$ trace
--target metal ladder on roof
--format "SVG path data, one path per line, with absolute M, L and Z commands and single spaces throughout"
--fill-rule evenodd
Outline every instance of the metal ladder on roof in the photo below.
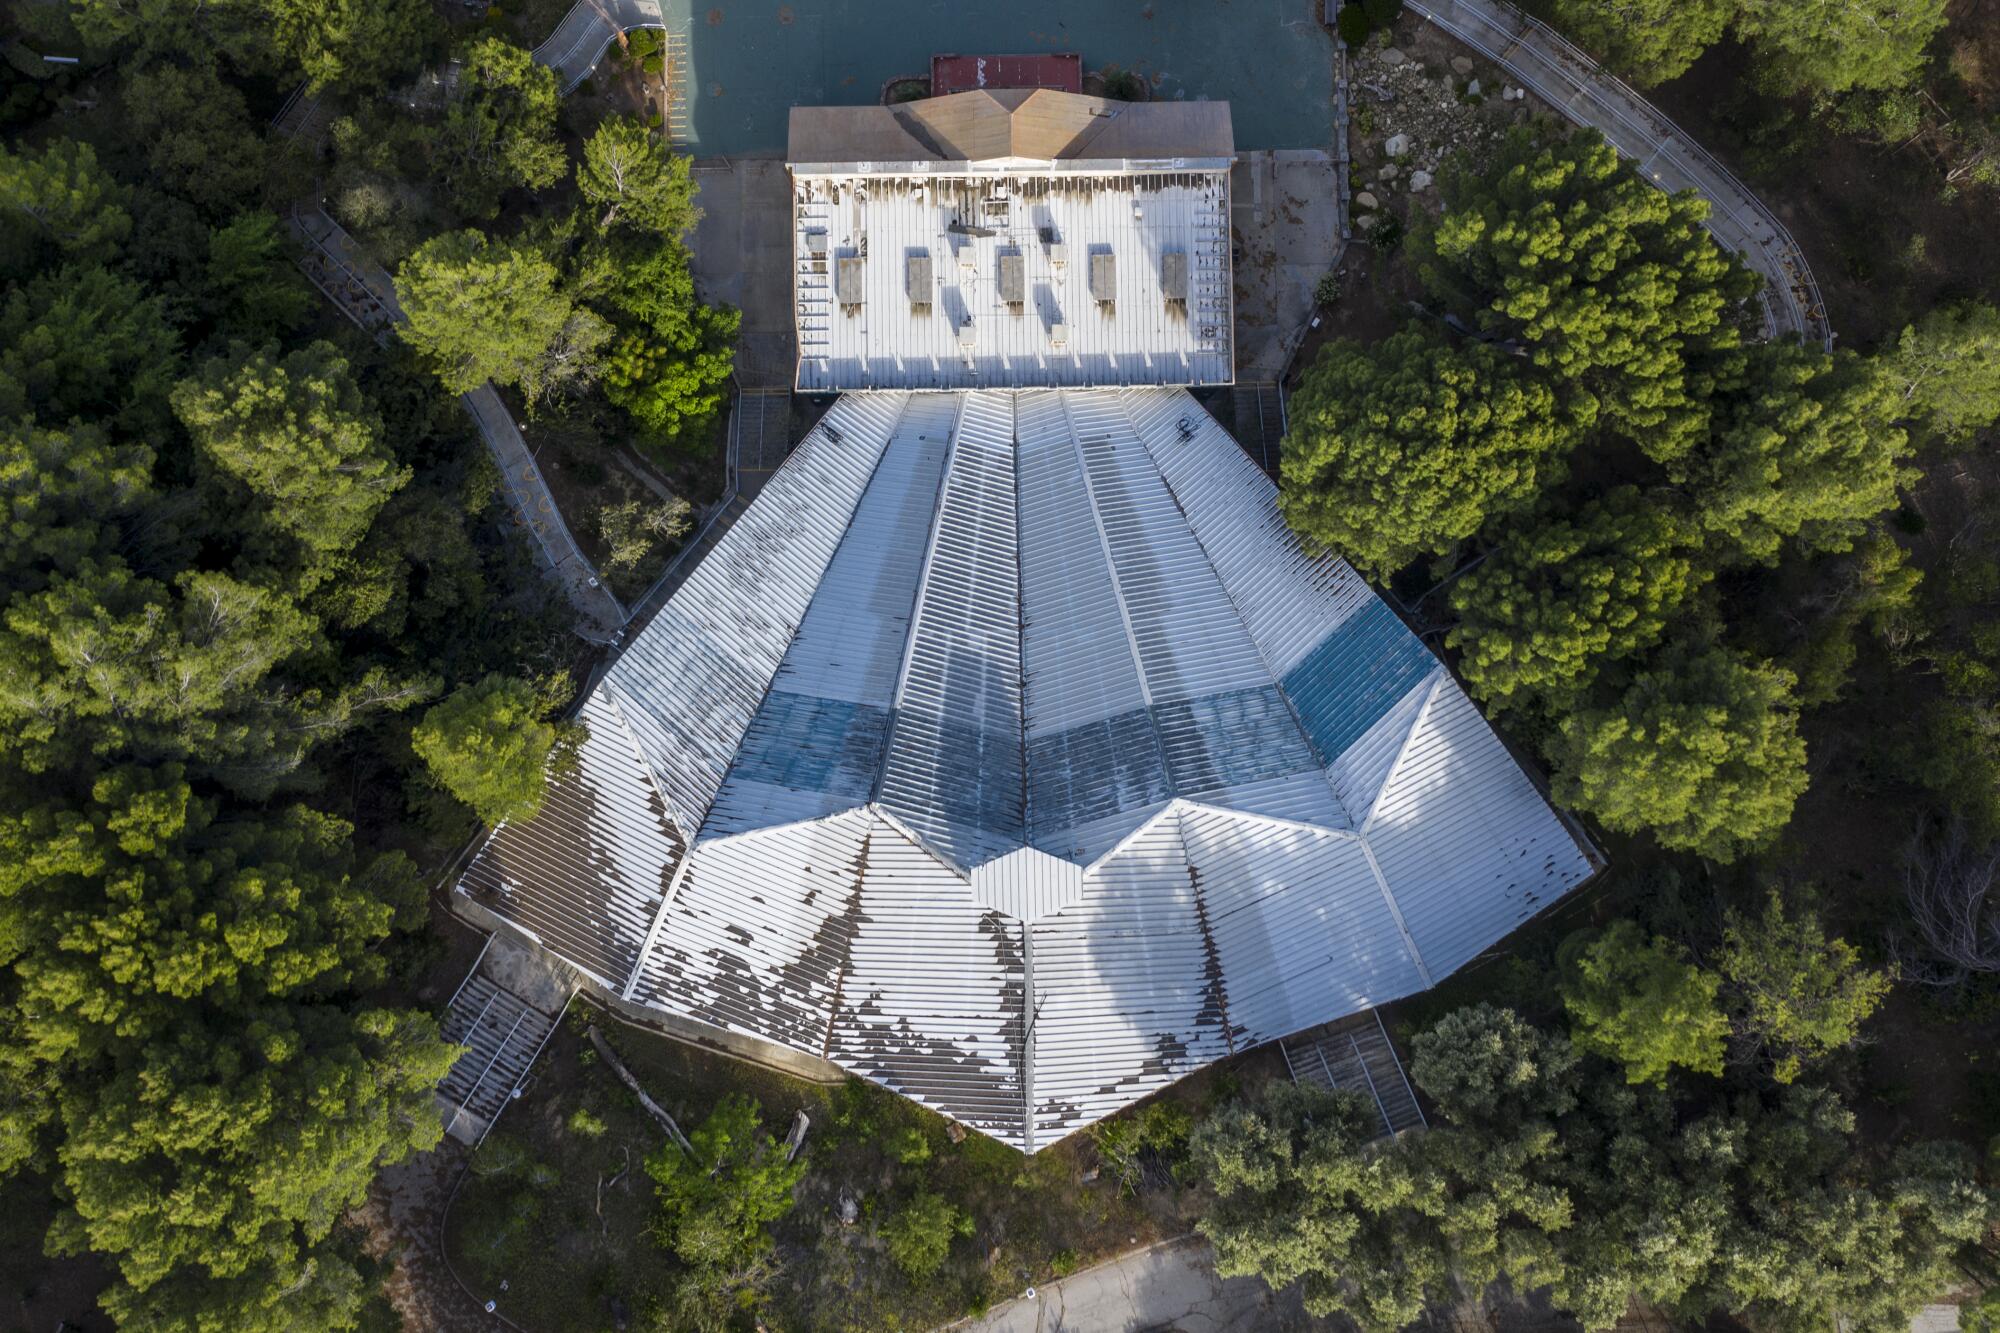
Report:
M 1427 1122 L 1377 1011 L 1369 1010 L 1281 1041 L 1280 1047 L 1293 1081 L 1359 1094 L 1374 1105 L 1379 1117 L 1379 1136 L 1391 1137 L 1406 1130 L 1425 1127 Z

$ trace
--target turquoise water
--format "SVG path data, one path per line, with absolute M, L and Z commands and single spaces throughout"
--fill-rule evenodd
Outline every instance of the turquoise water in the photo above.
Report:
M 794 105 L 868 104 L 878 100 L 885 81 L 927 73 L 932 53 L 1007 54 L 1062 50 L 1080 51 L 1087 70 L 1116 64 L 1152 81 L 1155 97 L 1231 101 L 1236 143 L 1240 149 L 1326 147 L 1331 137 L 1331 39 L 1313 22 L 1313 0 L 1163 0 L 1092 3 L 1087 0 L 1006 0 L 977 4 L 930 0 L 746 0 L 665 0 L 667 23 L 687 26 L 691 58 L 691 147 L 701 155 L 783 151 L 788 111 Z

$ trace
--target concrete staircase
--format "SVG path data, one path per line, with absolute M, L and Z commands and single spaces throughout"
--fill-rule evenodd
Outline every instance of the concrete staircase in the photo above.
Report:
M 1267 381 L 1235 384 L 1232 393 L 1235 423 L 1235 437 L 1246 453 L 1273 479 L 1277 478 L 1281 442 L 1285 427 L 1283 407 L 1277 385 Z
M 737 467 L 739 492 L 754 497 L 768 478 L 790 454 L 791 392 L 785 388 L 746 388 L 740 395 L 737 405 Z
M 522 1083 L 553 1030 L 575 987 L 574 978 L 538 955 L 495 936 L 451 1000 L 441 1026 L 444 1040 L 467 1047 L 436 1092 L 447 1133 L 470 1146 L 479 1144 Z
M 1280 1045 L 1293 1081 L 1357 1093 L 1376 1106 L 1383 1136 L 1391 1136 L 1427 1123 L 1377 1011 L 1369 1010 L 1284 1040 Z

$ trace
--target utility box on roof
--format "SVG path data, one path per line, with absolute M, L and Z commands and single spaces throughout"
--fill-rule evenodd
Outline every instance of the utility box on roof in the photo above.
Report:
M 1185 302 L 1187 298 L 1188 284 L 1188 257 L 1185 251 L 1169 250 L 1162 255 L 1161 283 L 1164 296 L 1168 301 Z
M 1109 304 L 1115 301 L 1117 288 L 1116 282 L 1115 257 L 1111 252 L 1098 251 L 1089 255 L 1088 283 L 1091 296 L 1101 303 Z
M 837 259 L 835 269 L 835 292 L 837 301 L 843 305 L 860 305 L 863 299 L 863 257 L 859 255 L 842 255 Z
M 1025 282 L 1024 257 L 1018 252 L 1006 252 L 998 255 L 998 287 L 1001 300 L 1007 304 L 1020 305 L 1025 301 Z
M 933 280 L 933 269 L 932 260 L 928 250 L 916 250 L 906 256 L 905 286 L 908 299 L 913 306 L 928 306 L 932 303 Z

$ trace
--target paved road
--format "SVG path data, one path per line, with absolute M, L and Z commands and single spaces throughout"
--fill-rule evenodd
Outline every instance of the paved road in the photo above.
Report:
M 533 59 L 556 70 L 563 93 L 567 94 L 591 74 L 619 32 L 642 27 L 665 28 L 660 0 L 581 0 L 565 16 L 546 40 L 534 50 Z
M 951 1326 L 954 1333 L 1136 1333 L 1140 1330 L 1175 1330 L 1185 1333 L 1240 1333 L 1324 1329 L 1333 1326 L 1306 1316 L 1295 1291 L 1277 1295 L 1258 1277 L 1222 1279 L 1214 1272 L 1210 1250 L 1205 1241 L 1185 1239 L 1148 1247 L 1078 1273 L 990 1311 L 985 1317 Z
M 1502 0 L 1410 0 L 1408 7 L 1503 66 L 1521 83 L 1580 124 L 1594 127 L 1664 190 L 1694 189 L 1712 203 L 1709 227 L 1722 244 L 1739 252 L 1766 280 L 1766 321 L 1768 333 L 1788 332 L 1831 348 L 1833 338 L 1819 293 L 1801 250 L 1782 224 L 1748 188 L 1646 100 L 1557 33 Z

